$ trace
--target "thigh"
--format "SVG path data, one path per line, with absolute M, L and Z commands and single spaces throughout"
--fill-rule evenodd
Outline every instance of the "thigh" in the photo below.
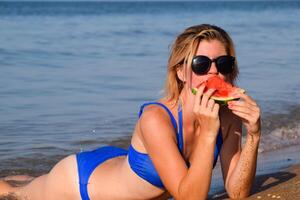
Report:
M 77 168 L 76 155 L 72 155 L 65 158 L 56 164 L 48 174 L 38 177 L 31 182 L 27 185 L 21 188 L 17 193 L 21 196 L 25 196 L 29 198 L 27 199 L 34 200 L 58 200 L 56 199 L 66 200 L 70 199 L 75 200 L 80 200 L 79 187 Z

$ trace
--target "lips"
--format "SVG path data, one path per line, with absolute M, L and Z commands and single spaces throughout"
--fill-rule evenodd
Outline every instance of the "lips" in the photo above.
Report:
M 208 82 L 206 81 L 212 77 L 217 76 L 215 75 L 205 75 L 207 76 L 203 77 L 203 80 L 195 86 L 197 87 L 195 88 L 199 88 L 202 84 Z

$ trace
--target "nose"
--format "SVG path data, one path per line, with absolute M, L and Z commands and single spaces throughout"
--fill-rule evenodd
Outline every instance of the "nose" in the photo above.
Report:
M 210 71 L 209 69 L 208 74 L 218 74 L 218 69 L 217 69 L 215 61 L 214 60 L 211 64 Z

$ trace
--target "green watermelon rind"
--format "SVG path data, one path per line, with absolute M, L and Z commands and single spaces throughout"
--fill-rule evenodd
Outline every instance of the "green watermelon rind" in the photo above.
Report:
M 239 100 L 239 98 L 231 97 L 216 97 L 212 96 L 211 99 L 212 99 L 217 103 L 221 105 L 228 105 L 226 104 L 230 101 L 234 101 Z M 191 90 L 194 95 L 196 95 L 197 91 L 197 89 L 196 88 L 192 88 L 192 90 Z M 241 90 L 240 88 L 240 92 L 243 93 L 246 91 L 242 89 Z

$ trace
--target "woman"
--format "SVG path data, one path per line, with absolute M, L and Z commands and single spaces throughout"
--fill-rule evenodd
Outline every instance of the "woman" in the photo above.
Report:
M 166 199 L 170 196 L 178 200 L 205 199 L 208 194 L 211 182 L 212 170 L 217 160 L 219 153 L 226 192 L 232 198 L 242 198 L 248 196 L 255 176 L 257 153 L 260 137 L 260 110 L 256 102 L 248 94 L 238 93 L 234 94 L 241 101 L 231 101 L 228 106 L 220 106 L 209 97 L 215 92 L 211 89 L 205 92 L 205 84 L 201 84 L 211 76 L 217 76 L 233 84 L 238 74 L 237 63 L 234 58 L 235 54 L 232 40 L 224 30 L 216 26 L 204 24 L 187 28 L 184 32 L 179 35 L 173 45 L 168 64 L 166 87 L 166 96 L 158 101 L 145 104 L 141 107 L 139 119 L 136 124 L 128 151 L 114 147 L 103 147 L 91 152 L 85 152 L 67 157 L 54 166 L 50 173 L 37 178 L 24 187 L 12 187 L 2 181 L 0 189 L 1 194 L 13 193 L 21 198 L 26 197 L 31 200 L 76 199 L 132 200 L 145 199 Z M 241 146 L 242 124 L 247 128 L 247 137 L 243 150 Z M 191 88 L 198 88 L 197 95 L 192 94 Z

